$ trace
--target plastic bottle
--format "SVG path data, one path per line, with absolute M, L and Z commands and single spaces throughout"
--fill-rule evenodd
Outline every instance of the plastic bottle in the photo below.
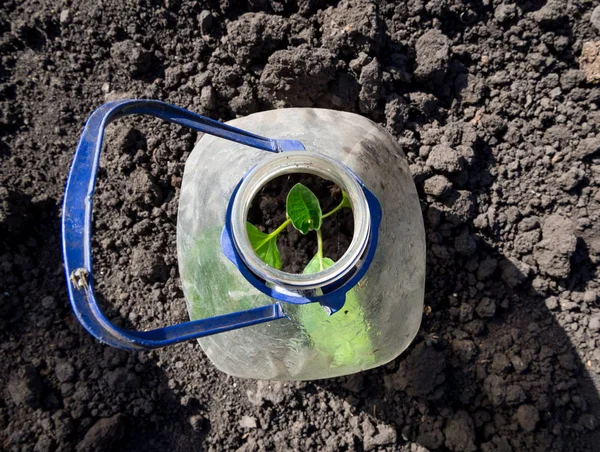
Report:
M 319 303 L 299 304 L 281 303 L 288 318 L 213 335 L 198 340 L 211 360 L 220 370 L 234 376 L 259 379 L 308 380 L 340 376 L 385 364 L 405 350 L 417 333 L 422 315 L 425 277 L 425 236 L 419 201 L 406 159 L 396 140 L 384 129 L 365 118 L 354 114 L 318 109 L 285 109 L 258 113 L 229 122 L 232 126 L 265 136 L 282 136 L 301 142 L 306 150 L 272 154 L 208 135 L 201 137 L 186 163 L 179 204 L 177 239 L 180 274 L 191 320 L 211 317 L 274 303 L 274 299 L 254 287 L 222 251 L 221 234 L 225 225 L 227 207 L 231 208 L 231 239 L 248 270 L 273 285 L 283 287 L 290 291 L 323 287 L 315 274 L 312 281 L 300 280 L 298 276 L 273 272 L 252 252 L 245 236 L 245 215 L 254 194 L 271 179 L 290 172 L 308 172 L 334 181 L 351 195 L 355 225 L 355 236 L 349 250 L 336 264 L 342 265 L 336 270 L 343 273 L 345 267 L 356 268 L 373 231 L 369 230 L 371 210 L 362 193 L 353 186 L 358 178 L 380 203 L 381 211 L 377 248 L 367 272 L 346 296 L 344 308 L 330 315 Z

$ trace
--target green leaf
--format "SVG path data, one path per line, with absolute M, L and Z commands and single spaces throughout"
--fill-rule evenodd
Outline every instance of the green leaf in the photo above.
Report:
M 342 367 L 350 365 L 365 368 L 371 367 L 376 360 L 371 339 L 370 325 L 365 316 L 356 291 L 352 289 L 346 293 L 345 304 L 339 312 L 329 316 L 318 303 L 305 304 L 299 307 L 299 321 L 309 337 L 313 346 L 322 353 L 330 357 L 332 367 Z M 335 262 L 328 258 L 320 258 L 317 253 L 311 260 L 302 273 L 311 274 L 331 267 Z
M 298 183 L 292 188 L 288 194 L 286 202 L 286 209 L 288 217 L 291 219 L 293 226 L 303 234 L 307 234 L 310 230 L 316 230 L 320 229 L 322 222 L 322 212 L 319 201 L 312 191 L 302 184 Z
M 334 264 L 334 261 L 329 258 L 321 258 L 318 253 L 309 261 L 306 267 L 303 271 L 303 274 L 312 274 L 320 272 L 330 267 Z
M 188 305 L 191 320 L 197 320 L 267 305 L 273 303 L 273 299 L 259 292 L 240 276 L 239 270 L 226 258 L 221 249 L 220 242 L 222 231 L 222 226 L 217 226 L 202 231 L 200 235 L 192 241 L 186 243 L 180 262 L 181 266 L 181 279 Z
M 347 208 L 351 208 L 351 204 L 346 192 L 344 191 L 342 191 L 342 195 L 343 199 L 342 198 L 341 206 L 342 208 L 346 207 Z
M 272 236 L 261 231 L 249 222 L 247 222 L 247 230 L 249 238 L 253 248 L 259 257 L 268 265 L 279 270 L 280 270 L 282 265 L 279 251 L 277 247 L 277 235 Z

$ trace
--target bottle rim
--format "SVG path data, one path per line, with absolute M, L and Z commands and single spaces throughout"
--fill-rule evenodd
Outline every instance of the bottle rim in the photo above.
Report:
M 320 153 L 305 151 L 290 151 L 276 154 L 255 166 L 245 177 L 239 187 L 232 204 L 231 221 L 233 243 L 246 266 L 257 276 L 277 286 L 293 290 L 301 290 L 316 289 L 336 282 L 361 265 L 361 260 L 369 242 L 371 223 L 369 206 L 359 179 L 353 172 L 339 161 Z M 353 211 L 354 231 L 352 240 L 344 255 L 329 268 L 314 274 L 295 274 L 282 271 L 269 266 L 256 254 L 249 239 L 246 224 L 248 212 L 252 201 L 261 188 L 277 177 L 292 173 L 309 173 L 334 182 L 347 193 Z

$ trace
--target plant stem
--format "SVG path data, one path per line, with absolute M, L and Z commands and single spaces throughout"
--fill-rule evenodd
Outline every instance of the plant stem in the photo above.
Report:
M 271 238 L 278 236 L 291 222 L 291 219 L 288 218 L 275 230 L 269 234 L 268 233 L 270 239 Z
M 346 200 L 343 198 L 341 202 L 333 209 L 329 212 L 325 214 L 322 215 L 322 219 L 324 219 L 332 215 L 343 208 L 345 205 L 346 207 Z
M 342 208 L 342 204 L 341 203 L 329 212 L 325 214 L 323 214 L 322 218 L 324 219 L 332 215 L 338 211 Z
M 319 271 L 323 271 L 323 244 L 321 228 L 317 230 L 317 235 L 318 247 L 317 254 L 319 261 Z

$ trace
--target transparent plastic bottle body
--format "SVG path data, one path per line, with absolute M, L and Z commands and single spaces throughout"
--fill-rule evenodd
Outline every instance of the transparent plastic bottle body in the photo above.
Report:
M 231 125 L 260 135 L 298 140 L 311 152 L 317 152 L 335 158 L 350 168 L 379 199 L 383 212 L 375 258 L 366 274 L 345 299 L 351 313 L 345 313 L 345 308 L 329 317 L 317 302 L 307 305 L 281 304 L 289 318 L 244 328 L 199 339 L 201 346 L 217 368 L 233 376 L 258 379 L 285 380 L 312 380 L 350 374 L 387 363 L 404 351 L 417 333 L 422 316 L 425 276 L 425 236 L 420 206 L 406 158 L 395 139 L 385 130 L 367 119 L 353 114 L 321 109 L 285 109 L 259 113 L 231 121 Z M 193 320 L 271 304 L 275 301 L 254 288 L 220 250 L 220 237 L 224 224 L 227 205 L 237 184 L 251 168 L 273 154 L 204 134 L 196 145 L 186 164 L 180 198 L 177 234 L 180 274 L 190 316 Z

